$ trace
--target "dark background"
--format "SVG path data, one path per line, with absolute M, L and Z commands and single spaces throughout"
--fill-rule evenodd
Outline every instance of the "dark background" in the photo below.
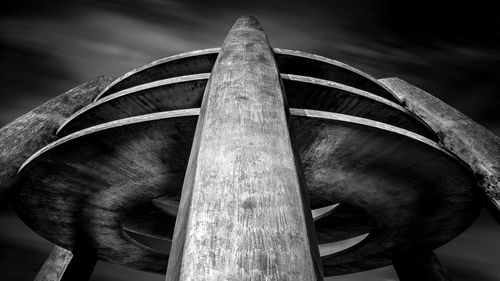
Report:
M 377 0 L 373 1 L 248 1 L 240 3 L 236 1 L 162 1 L 158 0 L 124 1 L 84 1 L 10 1 L 2 4 L 0 11 L 0 127 L 44 102 L 101 74 L 119 76 L 132 69 L 160 58 L 187 51 L 220 46 L 227 32 L 237 17 L 244 14 L 256 16 L 267 32 L 273 46 L 315 53 L 344 62 L 378 78 L 397 76 L 428 91 L 469 116 L 500 136 L 500 98 L 498 93 L 500 73 L 500 21 L 492 1 L 478 0 L 469 2 L 428 0 L 414 1 Z M 500 280 L 500 247 L 499 228 L 485 211 L 472 227 L 454 241 L 437 250 L 438 255 L 456 280 Z M 14 216 L 10 208 L 4 206 L 0 214 L 0 280 L 32 280 L 51 249 L 51 244 L 35 234 Z M 163 280 L 163 276 L 144 273 L 117 266 L 99 263 L 91 280 Z M 383 269 L 327 280 L 397 280 L 391 266 Z

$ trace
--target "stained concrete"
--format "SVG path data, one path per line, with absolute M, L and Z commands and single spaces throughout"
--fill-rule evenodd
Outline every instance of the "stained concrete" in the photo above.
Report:
M 289 128 L 286 102 L 271 47 L 261 27 L 253 17 L 242 17 L 236 21 L 225 40 L 214 67 L 204 95 L 183 188 L 167 270 L 166 280 L 291 280 L 310 281 L 323 279 L 318 248 L 301 170 L 293 150 Z
M 164 272 L 168 258 L 168 249 L 159 250 L 140 241 L 140 235 L 168 241 L 174 239 L 169 275 L 187 280 L 231 277 L 240 274 L 228 260 L 234 252 L 251 257 L 241 259 L 240 268 L 261 270 L 260 274 L 311 280 L 321 279 L 322 269 L 327 276 L 357 272 L 394 263 L 402 280 L 414 280 L 416 275 L 433 280 L 449 280 L 432 251 L 455 237 L 468 227 L 477 215 L 480 205 L 474 189 L 478 183 L 494 216 L 498 215 L 498 138 L 447 105 L 409 84 L 397 79 L 376 80 L 360 71 L 336 61 L 301 52 L 270 48 L 267 43 L 244 41 L 249 38 L 266 38 L 251 18 L 242 18 L 247 26 L 237 26 L 224 47 L 187 53 L 163 59 L 130 72 L 103 89 L 110 81 L 86 85 L 61 96 L 10 124 L 1 132 L 2 156 L 8 168 L 0 180 L 6 190 L 19 180 L 14 171 L 28 156 L 33 155 L 21 166 L 19 188 L 14 190 L 16 210 L 24 221 L 42 236 L 76 253 L 83 246 L 102 260 L 152 272 Z M 198 161 L 188 167 L 189 149 L 193 145 L 194 157 L 208 169 L 216 170 L 213 154 L 223 148 L 215 136 L 225 144 L 243 145 L 242 153 L 250 147 L 257 154 L 266 151 L 281 151 L 285 158 L 271 157 L 269 162 L 294 163 L 279 180 L 291 179 L 295 185 L 284 184 L 290 197 L 264 213 L 254 208 L 239 208 L 224 195 L 203 197 L 205 193 L 217 194 L 225 170 L 218 171 L 214 177 L 196 177 Z M 288 208 L 277 225 L 291 236 L 277 235 L 268 248 L 251 243 L 241 252 L 238 247 L 216 257 L 210 254 L 227 248 L 204 242 L 205 235 L 193 240 L 193 229 L 205 229 L 220 241 L 239 241 L 226 237 L 234 226 L 224 215 L 230 210 L 241 213 L 247 224 L 254 225 L 273 217 L 280 208 Z M 92 263 L 74 263 L 65 250 L 56 247 L 39 276 L 59 278 L 65 267 Z M 178 203 L 183 185 L 199 188 L 184 188 L 180 213 L 163 212 L 155 203 L 160 197 Z M 255 148 L 251 138 L 261 135 L 268 137 L 272 129 L 289 131 L 276 140 Z M 316 218 L 313 229 L 310 209 L 331 206 L 338 203 L 338 207 Z M 290 250 L 289 254 L 274 260 L 259 258 L 254 263 L 251 254 L 256 248 L 267 257 Z M 266 105 L 266 99 L 248 90 L 253 89 L 283 98 Z M 200 113 L 198 108 L 208 74 L 214 68 Z M 59 131 L 62 139 L 55 141 L 54 129 L 71 114 Z M 237 139 L 245 125 L 250 129 L 247 138 Z M 245 171 L 235 182 L 249 183 Z M 338 242 L 347 239 L 352 243 L 339 249 Z M 260 168 L 247 156 L 247 167 Z M 291 105 L 305 108 L 291 108 L 289 117 L 286 98 Z M 251 278 L 252 274 L 243 273 L 237 279 Z M 203 263 L 213 260 L 211 272 Z M 176 232 L 173 227 L 176 214 L 179 218 Z M 221 227 L 212 228 L 207 222 L 219 223 Z M 273 113 L 263 119 L 255 118 L 264 113 Z M 297 261 L 293 256 L 312 257 Z M 92 99 L 96 101 L 75 113 Z M 191 182 L 182 180 L 186 171 Z M 241 124 L 229 130 L 228 124 Z M 20 144 L 2 148 L 5 143 Z M 257 120 L 259 127 L 247 122 Z M 317 253 L 317 240 L 322 253 Z M 301 184 L 301 169 L 305 179 Z M 257 195 L 263 197 L 267 189 Z

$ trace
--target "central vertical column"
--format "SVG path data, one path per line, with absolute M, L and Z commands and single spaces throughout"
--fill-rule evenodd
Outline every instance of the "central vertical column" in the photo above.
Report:
M 170 281 L 205 280 L 286 280 L 309 281 L 322 280 L 322 273 L 313 225 L 299 164 L 292 147 L 288 118 L 289 114 L 273 53 L 266 36 L 256 20 L 249 17 L 241 17 L 234 25 L 226 38 L 206 88 L 183 188 L 166 278 Z

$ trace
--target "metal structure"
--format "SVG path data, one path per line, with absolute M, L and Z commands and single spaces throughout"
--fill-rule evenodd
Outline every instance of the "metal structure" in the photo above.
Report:
M 167 280 L 321 280 L 325 277 L 362 271 L 393 264 L 401 280 L 450 280 L 432 251 L 462 233 L 476 218 L 483 203 L 498 220 L 500 142 L 498 138 L 457 111 L 416 87 L 396 78 L 377 80 L 343 63 L 303 52 L 272 48 L 259 24 L 252 17 L 241 17 L 233 26 L 221 48 L 191 52 L 162 59 L 130 72 L 115 80 L 102 77 L 69 91 L 14 121 L 0 131 L 1 192 L 11 192 L 16 211 L 23 221 L 39 234 L 56 245 L 36 280 L 88 280 L 97 259 L 141 270 L 167 274 Z

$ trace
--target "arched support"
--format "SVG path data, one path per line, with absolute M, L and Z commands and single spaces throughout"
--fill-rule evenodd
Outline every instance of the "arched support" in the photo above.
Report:
M 72 252 L 58 246 L 55 246 L 39 272 L 34 281 L 87 281 L 90 279 L 96 263 L 96 259 L 95 255 L 82 251 L 76 251 Z
M 403 102 L 406 108 L 425 122 L 437 133 L 440 138 L 440 144 L 447 149 L 452 152 L 468 165 L 472 169 L 476 176 L 477 183 L 484 201 L 485 206 L 496 221 L 500 224 L 500 138 L 462 113 L 435 97 L 403 80 L 396 78 L 388 78 L 379 80 L 396 94 Z
M 393 265 L 400 281 L 451 281 L 451 278 L 445 268 L 441 264 L 435 254 L 430 250 L 428 251 L 400 252 L 395 254 L 393 257 Z
M 101 76 L 58 96 L 8 124 L 0 129 L 0 199 L 18 181 L 17 172 L 22 163 L 30 156 L 43 147 L 56 139 L 55 133 L 59 126 L 70 116 L 78 110 L 91 102 L 93 98 L 114 79 L 106 76 Z

